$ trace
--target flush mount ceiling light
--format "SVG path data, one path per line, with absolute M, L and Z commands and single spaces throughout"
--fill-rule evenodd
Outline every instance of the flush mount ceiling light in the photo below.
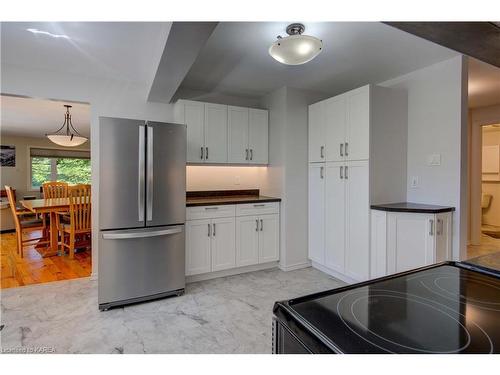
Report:
M 269 53 L 273 58 L 281 63 L 288 65 L 298 65 L 306 63 L 313 59 L 322 51 L 323 45 L 322 40 L 312 36 L 307 35 L 303 35 L 305 28 L 303 24 L 297 23 L 292 23 L 286 29 L 286 31 L 289 36 L 285 37 L 278 36 L 276 41 L 269 47 Z
M 66 112 L 64 118 L 64 122 L 62 126 L 54 133 L 46 135 L 52 142 L 61 146 L 69 147 L 73 147 L 78 146 L 86 142 L 87 138 L 78 133 L 72 124 L 70 111 L 68 110 L 73 106 L 69 105 L 64 105 L 66 108 Z
M 25 30 L 34 34 L 40 34 L 49 36 L 53 38 L 59 38 L 70 39 L 69 36 L 62 34 L 54 34 L 46 31 L 35 29 L 37 28 L 29 28 Z

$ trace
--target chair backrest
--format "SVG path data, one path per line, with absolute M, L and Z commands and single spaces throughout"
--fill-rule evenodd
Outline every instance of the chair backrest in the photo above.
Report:
M 68 197 L 68 183 L 64 182 L 57 181 L 53 182 L 47 182 L 42 184 L 43 195 L 45 199 L 52 198 L 64 198 Z
M 5 188 L 8 199 L 9 205 L 11 209 L 13 216 L 16 228 L 16 230 L 20 230 L 20 223 L 19 218 L 17 214 L 16 203 L 15 197 L 13 189 L 9 186 L 6 185 Z
M 91 230 L 91 185 L 80 184 L 69 187 L 69 196 L 70 218 L 70 226 L 75 230 Z

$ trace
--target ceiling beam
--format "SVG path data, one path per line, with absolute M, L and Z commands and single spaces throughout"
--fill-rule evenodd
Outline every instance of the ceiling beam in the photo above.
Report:
M 386 24 L 457 51 L 498 67 L 500 67 L 500 22 L 385 22 Z
M 170 103 L 174 95 L 198 56 L 201 50 L 216 27 L 219 22 L 174 22 L 172 26 L 153 82 L 148 97 L 148 101 L 157 102 Z

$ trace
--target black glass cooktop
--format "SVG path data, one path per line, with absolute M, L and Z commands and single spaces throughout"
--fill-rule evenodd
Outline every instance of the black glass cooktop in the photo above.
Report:
M 288 306 L 295 316 L 299 316 L 314 333 L 337 351 L 351 353 L 500 353 L 500 278 L 450 263 L 407 274 L 393 278 L 388 278 L 353 288 L 344 288 L 288 301 Z

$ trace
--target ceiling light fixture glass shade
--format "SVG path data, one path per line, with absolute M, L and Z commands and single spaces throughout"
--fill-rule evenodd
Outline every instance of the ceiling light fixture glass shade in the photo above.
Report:
M 303 24 L 296 23 L 288 26 L 286 31 L 289 36 L 285 37 L 278 36 L 276 41 L 269 47 L 269 53 L 273 58 L 281 63 L 288 65 L 300 65 L 308 62 L 315 58 L 322 51 L 323 47 L 322 40 L 312 36 L 301 34 L 306 30 Z
M 71 120 L 71 115 L 69 109 L 73 106 L 69 105 L 64 105 L 66 109 L 65 117 L 63 125 L 54 133 L 46 135 L 52 142 L 61 146 L 68 147 L 73 147 L 78 146 L 86 142 L 88 139 L 80 134 L 74 127 Z

